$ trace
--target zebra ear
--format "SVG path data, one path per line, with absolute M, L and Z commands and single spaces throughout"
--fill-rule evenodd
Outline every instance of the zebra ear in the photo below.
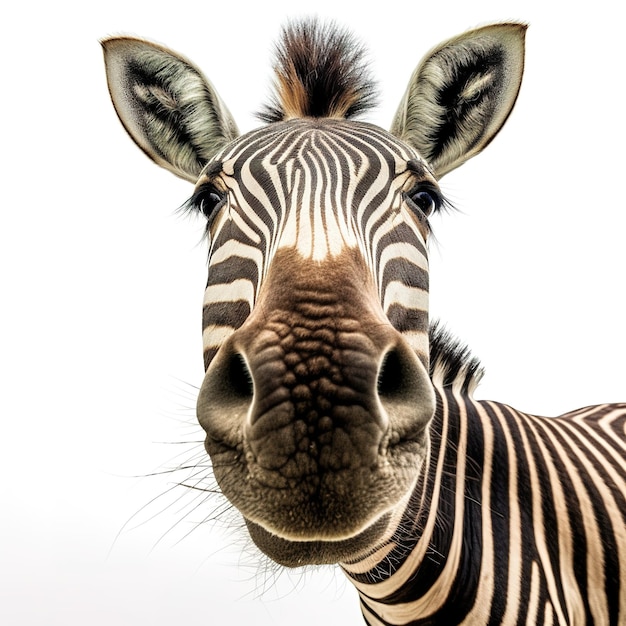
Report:
M 479 152 L 495 137 L 511 112 L 519 91 L 524 67 L 524 42 L 526 25 L 517 23 L 502 23 L 479 28 L 442 43 L 428 54 L 415 70 L 393 122 L 391 132 L 415 148 L 429 163 L 439 178 Z
M 109 89 L 116 112 L 127 131 L 140 148 L 159 165 L 171 171 L 180 177 L 195 183 L 203 167 L 223 146 L 237 137 L 239 133 L 231 115 L 208 80 L 188 61 L 176 54 L 155 44 L 132 38 L 122 37 L 102 40 Z

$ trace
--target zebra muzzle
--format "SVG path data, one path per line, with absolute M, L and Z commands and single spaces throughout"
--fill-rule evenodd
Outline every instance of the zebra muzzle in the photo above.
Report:
M 413 487 L 423 462 L 428 424 L 434 411 L 434 396 L 425 367 L 399 332 L 379 319 L 365 320 L 346 313 L 344 304 L 339 310 L 316 315 L 278 308 L 257 318 L 254 314 L 224 342 L 208 369 L 198 402 L 198 418 L 207 434 L 206 443 L 221 490 L 246 518 L 274 535 L 293 541 L 342 541 L 357 535 L 375 523 Z

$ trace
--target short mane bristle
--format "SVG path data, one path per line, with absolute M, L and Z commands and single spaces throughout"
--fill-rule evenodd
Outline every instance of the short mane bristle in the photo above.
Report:
M 467 394 L 472 395 L 483 376 L 484 372 L 479 360 L 471 355 L 469 349 L 450 334 L 437 320 L 430 325 L 429 333 L 430 347 L 430 376 L 434 385 L 441 388 L 449 387 L 458 389 Z
M 350 33 L 332 24 L 322 24 L 314 18 L 290 23 L 283 28 L 281 40 L 277 46 L 274 67 L 276 77 L 274 85 L 275 93 L 270 102 L 257 116 L 262 120 L 269 123 L 304 117 L 326 117 L 350 119 L 376 106 L 377 89 L 374 82 L 370 77 L 363 46 L 356 42 Z

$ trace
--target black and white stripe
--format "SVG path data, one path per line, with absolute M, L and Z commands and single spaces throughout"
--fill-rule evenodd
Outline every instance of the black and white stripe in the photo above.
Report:
M 209 274 L 204 300 L 203 329 L 206 372 L 198 403 L 198 417 L 219 486 L 244 517 L 255 544 L 278 562 L 290 565 L 339 562 L 360 593 L 364 617 L 370 625 L 623 625 L 626 619 L 626 404 L 595 406 L 551 419 L 524 414 L 502 404 L 472 399 L 481 371 L 477 361 L 441 331 L 428 329 L 428 215 L 443 203 L 436 180 L 488 146 L 511 112 L 522 80 L 525 25 L 509 22 L 476 29 L 440 44 L 416 66 L 389 133 L 351 118 L 371 105 L 374 89 L 363 64 L 362 50 L 342 31 L 307 20 L 287 27 L 277 56 L 277 95 L 262 117 L 269 124 L 242 137 L 214 87 L 184 58 L 163 47 L 127 37 L 104 41 L 110 92 L 120 119 L 137 144 L 159 164 L 198 186 L 189 204 L 208 216 Z
M 201 176 L 198 189 L 209 185 L 223 190 L 226 198 L 220 210 L 212 217 L 208 283 L 205 295 L 203 322 L 205 361 L 207 366 L 226 337 L 243 323 L 255 306 L 257 295 L 277 250 L 281 248 L 294 248 L 304 258 L 314 262 L 338 255 L 347 248 L 358 249 L 371 271 L 385 313 L 395 327 L 403 331 L 413 347 L 426 358 L 428 267 L 424 233 L 406 207 L 406 196 L 419 176 L 427 175 L 427 168 L 412 150 L 383 131 L 367 124 L 326 120 L 318 123 L 295 121 L 276 124 L 245 135 L 216 156 L 208 166 L 212 176 Z
M 473 378 L 460 372 L 445 380 L 449 364 L 441 368 L 435 356 L 433 381 L 437 395 L 437 410 L 431 426 L 431 447 L 422 478 L 384 549 L 362 561 L 342 565 L 359 591 L 365 620 L 372 626 L 384 624 L 598 624 L 619 626 L 626 618 L 626 403 L 589 407 L 552 419 L 525 414 L 499 403 L 474 400 L 468 390 Z

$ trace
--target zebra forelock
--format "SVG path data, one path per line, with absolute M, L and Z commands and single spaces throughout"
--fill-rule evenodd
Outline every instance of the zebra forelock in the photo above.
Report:
M 269 103 L 258 114 L 259 118 L 269 123 L 302 117 L 323 117 L 351 119 L 377 105 L 377 88 L 370 76 L 365 57 L 365 50 L 350 33 L 332 24 L 323 24 L 315 20 L 291 22 L 283 30 L 281 39 L 276 49 L 275 72 L 275 94 Z

